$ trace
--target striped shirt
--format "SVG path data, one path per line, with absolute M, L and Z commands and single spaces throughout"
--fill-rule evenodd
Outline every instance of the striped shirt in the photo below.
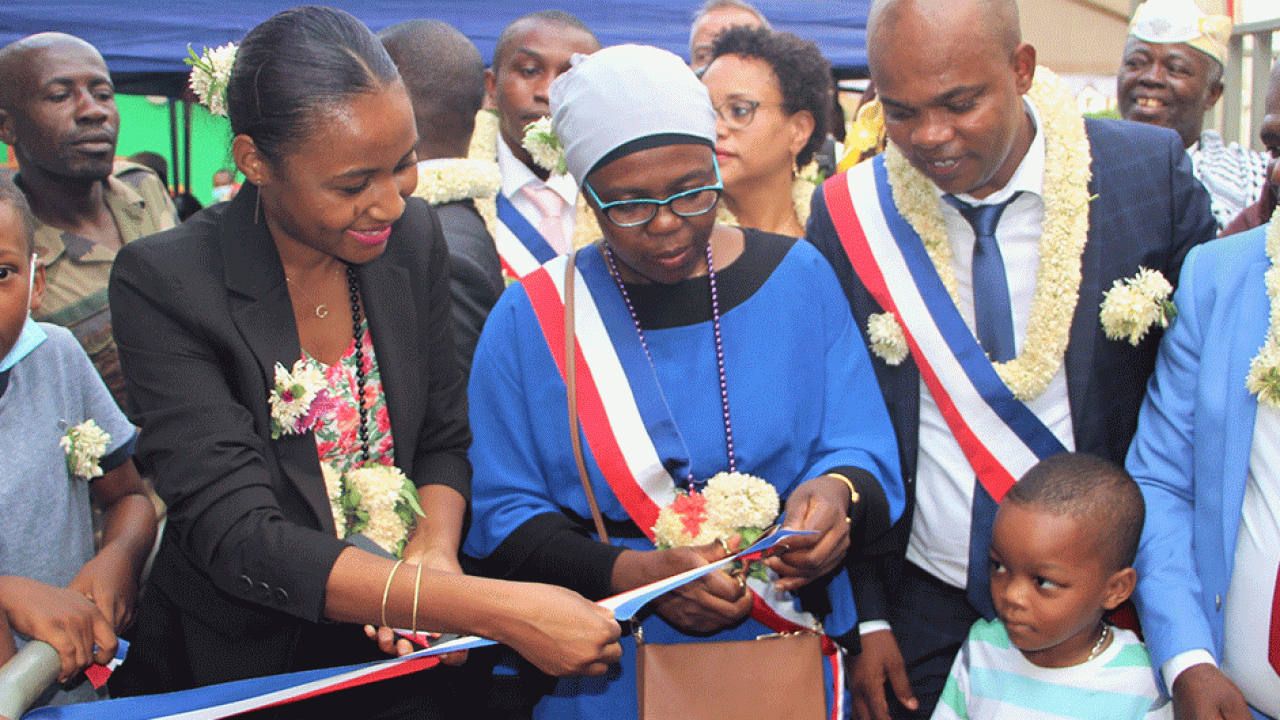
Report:
M 955 662 L 941 698 L 932 716 L 933 720 L 954 720 L 962 718 L 1018 718 L 1022 720 L 1172 720 L 1172 704 L 1161 697 L 1145 646 L 1133 632 L 1113 627 L 1113 640 L 1098 657 L 1075 666 L 1064 668 L 1042 668 L 1031 663 L 1012 645 L 1002 622 L 981 620 L 975 623 Z

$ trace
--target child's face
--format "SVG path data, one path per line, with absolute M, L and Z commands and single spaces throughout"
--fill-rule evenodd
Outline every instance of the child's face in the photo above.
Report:
M 14 207 L 8 203 L 0 201 L 0 359 L 9 353 L 20 335 L 27 316 L 31 263 L 31 256 L 27 252 L 27 239 L 22 218 Z M 38 267 L 32 297 L 32 309 L 38 309 L 40 297 L 43 291 L 43 269 Z
M 1109 559 L 1099 554 L 1096 539 L 1086 524 L 1071 516 L 1050 514 L 1036 507 L 1005 503 L 999 507 L 993 530 L 990 577 L 994 608 L 1005 625 L 1012 643 L 1033 663 L 1042 667 L 1066 667 L 1086 661 L 1099 636 L 1099 623 L 1103 613 L 1124 601 L 1132 590 L 1131 569 L 1114 572 Z

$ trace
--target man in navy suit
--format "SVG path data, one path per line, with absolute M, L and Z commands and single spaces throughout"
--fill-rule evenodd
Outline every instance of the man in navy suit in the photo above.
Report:
M 1215 227 L 1205 189 L 1192 177 L 1190 164 L 1175 132 L 1138 124 L 1081 119 L 1062 83 L 1035 65 L 1035 49 L 1022 42 L 1014 0 L 881 0 L 873 4 L 867 28 L 871 76 L 884 107 L 890 148 L 884 155 L 833 178 L 816 194 L 807 237 L 832 261 L 869 345 L 877 352 L 876 371 L 899 441 L 910 508 L 882 543 L 864 548 L 864 561 L 853 570 L 864 650 L 853 664 L 855 707 L 861 717 L 929 717 L 968 627 L 981 615 L 992 616 L 988 579 L 989 522 L 1003 493 L 1037 458 L 1072 449 L 1123 462 L 1160 337 L 1158 323 L 1141 327 L 1136 342 L 1108 339 L 1099 308 L 1112 284 L 1149 267 L 1173 282 L 1187 249 L 1212 237 Z

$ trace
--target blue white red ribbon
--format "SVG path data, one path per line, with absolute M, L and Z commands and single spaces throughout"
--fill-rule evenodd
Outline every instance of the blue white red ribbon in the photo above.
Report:
M 436 655 L 497 644 L 494 640 L 467 636 L 407 655 L 373 663 L 291 673 L 248 679 L 159 695 L 133 697 L 68 706 L 40 708 L 23 716 L 24 720 L 86 720 L 102 718 L 117 720 L 212 720 L 240 713 L 282 705 L 423 670 L 437 663 Z M 663 594 L 726 566 L 744 555 L 765 551 L 785 538 L 806 534 L 811 531 L 778 530 L 738 554 L 601 601 L 600 606 L 611 609 L 619 622 L 630 620 L 647 603 Z

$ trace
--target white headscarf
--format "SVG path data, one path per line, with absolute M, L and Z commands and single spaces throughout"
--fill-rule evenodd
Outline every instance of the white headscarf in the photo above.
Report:
M 715 115 L 707 89 L 685 63 L 673 53 L 652 46 L 620 45 L 602 49 L 590 55 L 574 55 L 571 69 L 554 81 L 549 90 L 552 130 L 563 146 L 568 170 L 580 184 L 600 164 L 648 147 L 682 143 L 697 143 L 715 147 Z

